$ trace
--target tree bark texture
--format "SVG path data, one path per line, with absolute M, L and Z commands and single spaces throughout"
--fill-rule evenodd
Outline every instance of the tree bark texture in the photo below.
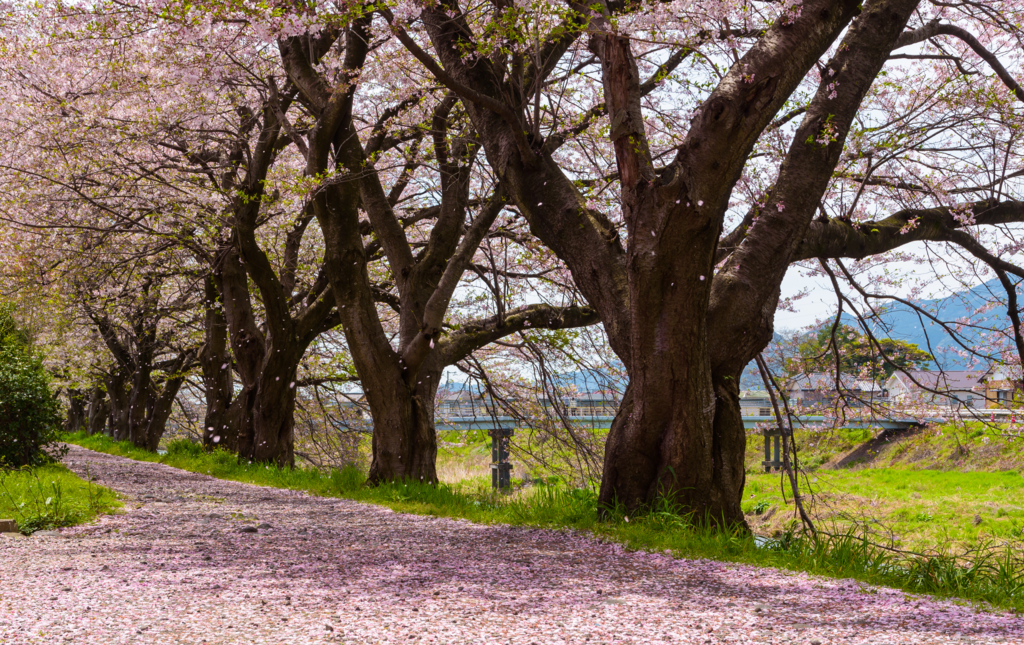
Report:
M 88 424 L 87 431 L 89 435 L 102 434 L 107 428 L 110 415 L 110 406 L 106 392 L 102 386 L 94 386 L 91 391 L 88 409 Z
M 436 469 L 437 444 L 434 423 L 434 398 L 440 378 L 440 372 L 421 374 L 415 388 L 406 384 L 400 375 L 390 374 L 378 379 L 362 380 L 373 419 L 372 457 L 368 479 L 370 483 L 398 482 L 410 480 L 433 484 L 437 482 Z
M 294 466 L 294 428 L 292 416 L 295 403 L 295 377 L 299 362 L 311 339 L 298 338 L 295 325 L 289 316 L 267 325 L 276 333 L 265 334 L 256 323 L 246 269 L 242 264 L 237 240 L 232 240 L 219 250 L 213 277 L 223 302 L 223 316 L 242 389 L 220 414 L 222 435 L 215 430 L 209 444 L 236 448 L 240 459 L 256 462 L 268 462 L 283 466 Z M 228 359 L 215 358 L 204 370 L 221 387 L 232 387 L 230 369 L 221 369 Z M 210 358 L 217 356 L 216 339 L 210 346 Z M 217 374 L 217 369 L 230 375 Z M 221 441 L 212 441 L 218 435 Z
M 64 432 L 74 433 L 87 428 L 87 404 L 86 393 L 79 389 L 69 389 L 67 393 L 68 403 L 64 426 Z
M 111 373 L 107 374 L 104 378 L 109 399 L 110 417 L 109 421 L 111 437 L 116 441 L 123 441 L 128 439 L 128 422 L 129 400 L 124 377 L 114 369 Z
M 204 448 L 211 449 L 218 446 L 234 452 L 238 449 L 238 425 L 228 423 L 228 412 L 231 406 L 234 393 L 234 382 L 230 356 L 228 350 L 228 327 L 223 311 L 223 304 L 213 276 L 209 275 L 204 281 L 205 301 L 205 312 L 204 325 L 205 341 L 199 353 L 199 360 L 206 393 L 206 409 L 204 414 L 203 441 Z

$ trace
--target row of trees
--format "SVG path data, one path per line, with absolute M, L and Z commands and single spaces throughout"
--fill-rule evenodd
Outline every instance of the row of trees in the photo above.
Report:
M 551 350 L 624 367 L 629 383 L 605 445 L 600 500 L 636 509 L 664 495 L 686 510 L 740 523 L 745 437 L 739 405 L 740 373 L 770 342 L 783 279 L 795 266 L 831 279 L 842 307 L 863 313 L 899 291 L 897 262 L 915 261 L 937 274 L 994 272 L 1006 290 L 1008 348 L 1023 352 L 1016 289 L 1024 204 L 1016 199 L 1020 164 L 1019 7 L 1014 3 L 929 3 L 907 0 L 690 3 L 335 2 L 262 4 L 97 1 L 86 5 L 43 2 L 3 5 L 0 85 L 8 108 L 0 120 L 0 210 L 5 274 L 23 302 L 44 311 L 51 359 L 73 391 L 71 408 L 82 424 L 110 417 L 116 435 L 153 448 L 193 370 L 206 400 L 204 439 L 252 460 L 293 464 L 296 391 L 317 382 L 358 381 L 373 419 L 371 482 L 408 478 L 436 482 L 434 403 L 444 369 L 517 374 L 516 361 Z

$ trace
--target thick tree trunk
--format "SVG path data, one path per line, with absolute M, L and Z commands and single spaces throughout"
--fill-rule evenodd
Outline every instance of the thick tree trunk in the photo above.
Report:
M 215 375 L 207 373 L 205 366 L 203 376 L 206 389 L 206 409 L 204 417 L 203 444 L 206 449 L 219 447 L 235 452 L 238 447 L 238 436 L 239 426 L 232 422 L 229 412 L 235 401 L 232 375 L 229 367 L 221 369 L 221 365 L 228 365 L 226 355 L 212 360 L 213 367 L 221 373 Z
M 253 413 L 255 402 L 256 388 L 243 386 L 241 390 L 233 399 L 224 416 L 225 435 L 221 435 L 221 440 L 215 442 L 207 448 L 219 446 L 236 452 L 240 457 L 251 452 L 254 438 L 253 421 Z
M 136 447 L 145 448 L 148 444 L 147 434 L 148 422 L 155 399 L 150 371 L 147 367 L 141 367 L 131 380 L 131 389 L 129 393 L 128 438 Z
M 111 436 L 116 441 L 125 441 L 128 437 L 129 397 L 125 387 L 124 379 L 118 374 L 107 376 L 107 391 L 110 398 L 110 416 Z
M 660 257 L 640 241 L 630 251 L 630 298 L 632 358 L 630 370 L 633 409 L 627 421 L 610 432 L 603 483 L 605 501 L 613 498 L 631 512 L 652 505 L 659 496 L 700 520 L 730 523 L 741 522 L 743 517 L 714 495 L 714 426 L 716 402 L 708 353 L 706 328 L 707 286 L 711 268 L 708 259 L 714 247 L 714 231 L 710 231 L 706 241 L 688 234 L 690 248 L 703 250 L 702 257 L 676 255 L 676 259 Z
M 632 382 L 628 383 L 621 402 L 610 427 L 608 436 L 605 443 L 604 466 L 599 497 L 599 506 L 608 510 L 622 507 L 623 503 L 618 499 L 618 492 L 612 483 L 638 478 L 633 470 L 641 464 L 631 464 L 621 456 L 626 454 L 627 448 L 625 444 L 628 440 L 627 426 L 633 413 L 633 387 Z
M 155 399 L 148 421 L 146 429 L 146 449 L 155 452 L 166 429 L 167 423 L 171 413 L 173 404 L 180 389 L 185 380 L 183 375 L 176 375 L 166 381 L 160 394 Z M 178 361 L 180 369 L 186 358 Z
M 228 329 L 226 320 L 219 303 L 219 294 L 213 277 L 209 276 L 205 282 L 206 305 L 205 328 L 205 341 L 199 355 L 203 379 L 206 392 L 206 407 L 203 430 L 203 445 L 208 449 L 219 446 L 235 452 L 238 446 L 238 425 L 229 424 L 228 411 L 232 402 L 234 384 L 227 341 Z
M 68 392 L 68 407 L 64 427 L 65 432 L 74 433 L 86 428 L 87 420 L 86 397 L 84 391 L 77 389 L 70 389 Z
M 740 506 L 745 480 L 746 433 L 739 401 L 739 373 L 722 377 L 715 375 L 713 379 L 716 397 L 712 439 L 712 479 L 708 494 L 712 516 L 717 521 L 723 521 L 727 525 L 746 525 Z
M 265 348 L 266 339 L 255 320 L 245 271 L 240 261 L 237 248 L 234 243 L 227 243 L 219 249 L 213 275 L 216 286 L 222 300 L 228 336 L 242 386 L 241 390 L 228 406 L 223 424 L 225 434 L 213 433 L 208 440 L 207 447 L 218 445 L 237 451 L 240 459 L 252 459 L 255 440 L 253 428 L 255 401 L 260 381 L 261 368 L 266 353 Z M 204 379 L 208 374 L 209 368 L 220 368 L 223 364 L 204 364 Z M 221 440 L 213 441 L 218 435 Z
M 294 421 L 295 393 L 294 380 L 301 352 L 297 356 L 285 354 L 285 349 L 278 353 L 272 351 L 267 353 L 271 359 L 262 372 L 253 398 L 251 440 L 247 436 L 244 444 L 240 439 L 239 456 L 255 462 L 268 462 L 290 467 L 294 467 Z
M 710 430 L 701 429 L 706 443 L 687 453 L 680 448 L 684 445 L 672 435 L 686 426 L 666 424 L 669 429 L 654 441 L 643 444 L 644 434 L 637 430 L 654 425 L 639 426 L 633 425 L 650 419 L 638 416 L 636 409 L 651 407 L 635 404 L 636 384 L 630 383 L 611 427 L 606 445 L 604 469 L 599 501 L 606 508 L 618 507 L 631 511 L 650 506 L 661 495 L 680 509 L 693 514 L 696 521 L 728 526 L 746 526 L 740 506 L 745 479 L 746 434 L 739 402 L 739 373 L 712 376 L 714 398 Z M 709 406 L 689 406 L 681 401 L 678 407 L 705 412 Z M 647 396 L 669 396 L 665 391 L 647 389 Z M 696 463 L 684 461 L 690 454 Z M 675 460 L 666 459 L 666 454 L 676 456 Z M 665 405 L 670 412 L 678 406 Z
M 285 317 L 275 322 L 275 334 L 265 334 L 256 323 L 247 282 L 248 278 L 234 242 L 220 248 L 214 272 L 214 279 L 223 300 L 226 325 L 243 389 L 228 408 L 222 426 L 227 426 L 221 445 L 229 447 L 237 440 L 238 458 L 256 462 L 270 462 L 282 466 L 294 466 L 294 435 L 295 379 L 299 363 L 310 339 L 297 339 L 295 323 Z M 211 362 L 212 369 L 221 366 Z
M 433 484 L 437 482 L 436 467 L 437 442 L 434 424 L 434 400 L 440 377 L 439 371 L 421 373 L 410 387 L 397 369 L 394 373 L 363 381 L 368 386 L 366 394 L 373 420 L 372 459 L 368 480 L 372 484 L 410 480 Z
M 299 362 L 304 351 L 303 347 L 291 346 L 290 351 L 282 349 L 279 354 L 271 345 L 266 355 L 271 358 L 261 371 L 252 376 L 253 385 L 245 385 L 221 416 L 219 441 L 211 441 L 210 446 L 220 446 L 230 449 L 236 449 L 240 459 L 258 462 L 268 462 L 283 466 L 294 466 L 294 414 L 296 390 L 294 383 Z
M 88 421 L 87 432 L 91 435 L 103 433 L 107 425 L 110 414 L 110 407 L 105 390 L 101 387 L 94 387 L 91 393 L 88 411 Z

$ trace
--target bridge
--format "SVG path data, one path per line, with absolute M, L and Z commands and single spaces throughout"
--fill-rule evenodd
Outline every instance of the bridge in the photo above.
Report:
M 515 429 L 524 425 L 515 418 L 507 416 L 474 416 L 470 417 L 452 417 L 435 419 L 435 427 L 438 431 L 461 430 L 492 430 L 496 428 Z M 841 427 L 851 429 L 880 428 L 886 430 L 903 429 L 935 422 L 945 422 L 945 418 L 935 416 L 923 419 L 911 418 L 877 419 L 850 419 Z M 574 416 L 568 418 L 575 424 L 594 429 L 609 429 L 614 416 Z M 832 423 L 825 416 L 815 415 L 795 415 L 794 420 L 794 428 L 812 428 Z M 752 429 L 777 424 L 775 416 L 743 416 L 744 428 Z M 979 420 L 987 420 L 990 410 L 977 410 Z

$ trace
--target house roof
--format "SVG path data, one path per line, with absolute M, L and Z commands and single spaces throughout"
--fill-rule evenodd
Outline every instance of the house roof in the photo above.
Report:
M 789 390 L 836 392 L 836 375 L 832 372 L 827 373 L 809 373 L 796 376 L 790 384 Z M 840 374 L 841 387 L 845 391 L 866 393 L 883 391 L 882 386 L 869 380 L 862 379 L 846 374 Z
M 439 401 L 452 403 L 457 402 L 469 402 L 478 397 L 472 392 L 466 389 L 458 390 L 446 390 L 442 389 L 438 393 L 437 397 Z
M 884 389 L 883 385 L 869 380 L 857 380 L 853 389 L 858 390 L 861 392 L 882 392 Z
M 993 366 L 988 375 L 988 381 L 1006 381 L 1020 378 L 1021 369 L 1019 365 L 1010 365 L 1005 364 Z
M 896 372 L 891 378 L 896 380 L 908 389 L 920 389 L 919 384 L 925 388 L 939 391 L 948 390 L 973 390 L 983 386 L 983 382 L 989 371 L 977 370 L 917 370 L 906 373 Z
M 621 398 L 618 392 L 611 390 L 600 390 L 596 391 L 578 393 L 574 398 L 578 401 L 584 401 L 603 402 L 607 401 L 614 402 L 618 402 Z
M 836 391 L 836 377 L 835 373 L 830 372 L 828 373 L 810 373 L 797 375 L 791 382 L 789 389 L 832 391 Z M 857 389 L 858 381 L 852 377 L 841 373 L 840 378 L 840 382 L 843 388 L 848 389 Z

